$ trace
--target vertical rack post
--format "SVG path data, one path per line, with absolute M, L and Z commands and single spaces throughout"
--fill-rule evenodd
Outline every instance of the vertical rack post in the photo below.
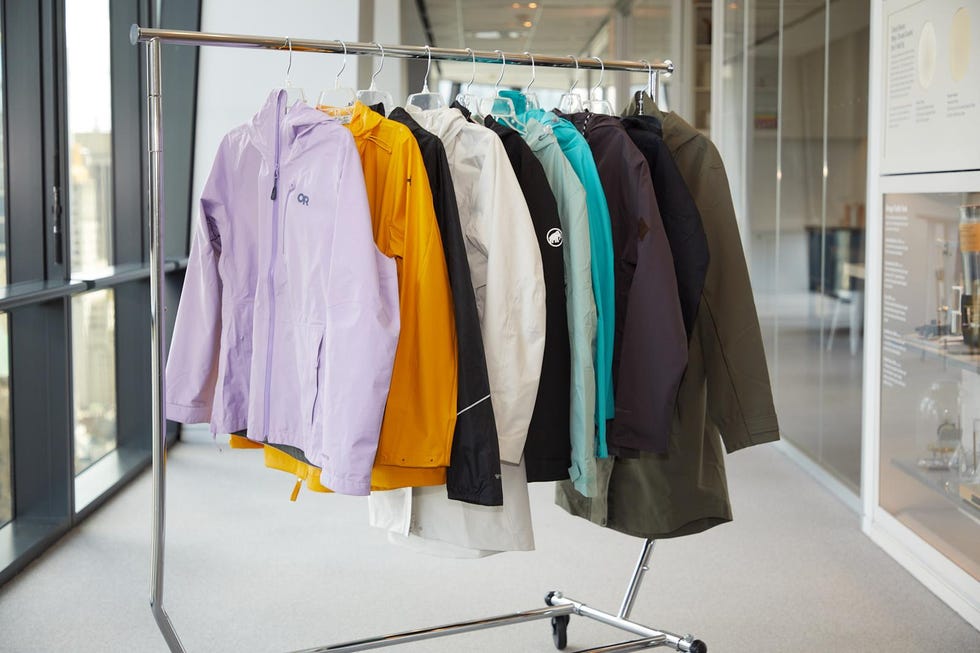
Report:
M 161 49 L 159 39 L 154 38 L 146 42 L 148 87 L 147 96 L 148 124 L 148 177 L 150 257 L 151 318 L 152 430 L 152 487 L 153 509 L 150 597 L 152 614 L 171 651 L 183 653 L 184 649 L 163 606 L 166 468 L 166 396 L 165 371 L 166 351 L 164 269 L 163 132 L 161 93 Z
M 624 619 L 628 619 L 630 614 L 643 576 L 649 569 L 648 562 L 649 558 L 653 551 L 655 544 L 655 540 L 650 539 L 646 539 L 626 592 L 617 617 Z

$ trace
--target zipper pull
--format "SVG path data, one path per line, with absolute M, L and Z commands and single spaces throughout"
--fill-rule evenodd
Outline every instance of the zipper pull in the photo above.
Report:
M 279 176 L 279 167 L 277 163 L 274 173 L 274 182 L 270 198 L 272 200 L 276 200 L 277 196 L 277 191 Z
M 296 501 L 302 485 L 304 479 L 301 477 L 297 477 L 297 479 L 291 494 L 290 498 L 291 503 Z

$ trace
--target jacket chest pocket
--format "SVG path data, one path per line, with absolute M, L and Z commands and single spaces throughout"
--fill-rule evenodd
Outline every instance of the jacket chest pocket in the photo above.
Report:
M 300 383 L 301 413 L 304 425 L 307 429 L 312 429 L 317 420 L 323 391 L 320 380 L 321 374 L 323 342 L 324 334 L 323 327 L 312 325 L 301 325 L 299 329 L 300 353 L 298 362 L 300 371 L 299 378 Z

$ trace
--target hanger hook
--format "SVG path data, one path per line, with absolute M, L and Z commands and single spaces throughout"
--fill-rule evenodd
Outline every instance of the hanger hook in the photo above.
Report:
M 648 77 L 647 91 L 651 98 L 654 94 L 653 85 L 654 75 L 651 64 L 648 60 L 644 59 L 640 59 L 639 61 L 646 64 Z
M 595 86 L 591 89 L 589 94 L 590 98 L 594 95 L 595 91 L 600 87 L 604 76 L 604 64 L 600 58 L 596 56 L 590 57 L 600 64 L 600 76 Z
M 285 44 L 288 48 L 289 56 L 287 67 L 286 76 L 286 83 L 287 87 L 291 84 L 289 79 L 293 60 L 293 54 L 291 38 L 287 36 L 285 39 Z
M 423 86 L 423 92 L 428 92 L 428 82 L 431 66 L 431 48 L 427 43 L 424 47 L 427 55 L 427 66 Z
M 347 56 L 348 52 L 346 43 L 342 39 L 338 42 L 340 42 L 343 47 L 344 53 L 343 60 L 341 69 L 338 72 L 335 79 L 335 89 L 339 88 L 340 82 L 340 78 L 346 68 L 347 62 Z
M 496 94 L 500 84 L 504 75 L 506 64 L 506 59 L 504 53 L 499 49 L 493 51 L 501 56 L 501 68 L 500 73 L 496 81 L 494 89 L 494 93 Z
M 475 55 L 474 51 L 470 48 L 466 48 L 466 51 L 470 53 L 472 66 L 471 78 L 467 84 L 465 92 L 467 95 L 470 93 L 470 89 L 475 80 L 476 70 L 476 66 Z
M 536 72 L 534 56 L 529 52 L 525 51 L 523 54 L 529 57 L 531 62 L 532 73 L 531 78 L 524 90 L 524 93 L 527 94 L 535 81 L 536 77 Z
M 574 62 L 576 71 L 574 80 L 570 87 L 568 93 L 570 94 L 573 92 L 579 81 L 578 77 L 579 69 L 579 62 L 577 58 L 572 55 L 568 55 Z
M 371 90 L 375 90 L 375 78 L 379 75 L 383 68 L 385 57 L 385 52 L 383 46 L 377 42 L 373 42 L 373 46 L 374 45 L 379 48 L 381 56 L 380 62 L 378 67 L 373 73 L 371 79 L 371 84 L 370 86 Z

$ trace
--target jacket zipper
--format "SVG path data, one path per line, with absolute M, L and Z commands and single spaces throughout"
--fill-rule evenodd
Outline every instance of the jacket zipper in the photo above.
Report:
M 269 306 L 268 310 L 269 314 L 265 371 L 263 424 L 262 437 L 267 439 L 269 435 L 271 400 L 271 373 L 272 369 L 276 311 L 274 273 L 278 251 L 278 233 L 279 211 L 278 188 L 280 169 L 282 94 L 277 97 L 274 175 L 274 179 L 270 199 L 272 203 L 272 219 L 271 224 L 272 230 L 271 254 L 267 274 Z

